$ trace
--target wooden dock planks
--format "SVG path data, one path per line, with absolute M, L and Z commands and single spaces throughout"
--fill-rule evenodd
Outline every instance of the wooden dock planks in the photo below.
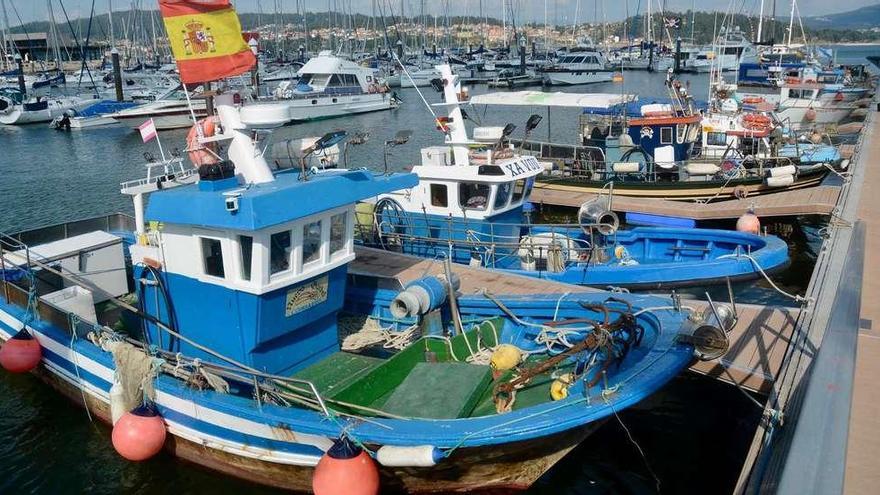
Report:
M 840 190 L 839 186 L 825 185 L 813 187 L 779 192 L 750 197 L 740 200 L 728 200 L 710 203 L 701 203 L 650 198 L 615 196 L 613 200 L 613 209 L 618 212 L 633 213 L 643 213 L 688 218 L 696 220 L 735 219 L 753 207 L 759 216 L 771 217 L 777 216 L 814 215 L 826 215 L 831 213 L 836 206 Z M 536 204 L 577 208 L 583 203 L 596 197 L 595 193 L 581 192 L 574 187 L 548 189 L 545 184 L 536 183 L 531 196 L 531 201 Z
M 693 363 L 691 369 L 699 373 L 708 375 L 730 383 L 736 383 L 752 391 L 765 392 L 769 390 L 778 372 L 798 314 L 798 309 L 752 305 L 737 305 L 739 320 L 728 336 L 731 342 L 729 352 L 719 360 Z M 472 294 L 484 288 L 497 295 L 531 294 L 538 293 L 544 294 L 595 291 L 596 289 L 462 265 L 453 265 L 453 270 L 461 279 L 461 294 Z M 443 274 L 443 265 L 440 261 L 423 259 L 412 256 L 363 247 L 356 247 L 357 258 L 350 267 L 350 273 L 384 277 L 396 280 L 402 285 L 427 275 Z M 695 308 L 700 314 L 707 306 L 707 302 L 687 300 L 682 303 Z
M 867 128 L 871 134 L 866 135 L 860 153 L 866 154 L 864 179 L 862 185 L 864 193 L 859 198 L 858 218 L 865 223 L 865 254 L 861 293 L 861 324 L 857 344 L 855 377 L 849 427 L 849 438 L 847 447 L 844 494 L 876 494 L 880 485 L 880 472 L 877 454 L 880 450 L 880 383 L 880 306 L 880 233 L 880 195 L 872 194 L 874 186 L 880 189 L 880 170 L 875 166 L 880 159 L 880 126 L 876 122 Z

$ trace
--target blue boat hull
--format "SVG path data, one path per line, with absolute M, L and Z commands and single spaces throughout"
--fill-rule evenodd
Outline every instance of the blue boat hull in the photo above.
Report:
M 761 270 L 768 273 L 784 268 L 789 262 L 787 243 L 772 235 L 761 236 L 733 231 L 668 227 L 639 227 L 619 231 L 611 236 L 589 235 L 579 227 L 565 226 L 519 225 L 513 217 L 476 220 L 404 213 L 405 218 L 393 217 L 391 213 L 380 212 L 378 224 L 383 226 L 383 231 L 373 236 L 361 236 L 360 243 L 372 247 L 397 250 L 407 254 L 433 259 L 448 258 L 459 264 L 475 264 L 517 274 L 579 285 L 644 289 L 670 288 L 755 279 L 761 276 Z M 548 243 L 534 245 L 530 252 L 539 260 L 532 266 L 523 262 L 523 240 L 527 235 L 534 239 L 552 235 L 565 253 L 564 267 L 558 271 L 547 269 Z M 599 251 L 590 252 L 590 246 L 596 247 Z
M 247 397 L 196 389 L 165 374 L 156 378 L 157 406 L 171 433 L 165 447 L 177 456 L 218 471 L 266 484 L 300 491 L 309 491 L 313 468 L 332 439 L 339 436 L 343 428 L 369 446 L 392 445 L 433 445 L 449 453 L 437 466 L 426 468 L 381 468 L 383 489 L 428 492 L 480 489 L 524 489 L 591 432 L 608 416 L 649 396 L 680 372 L 692 360 L 692 347 L 676 343 L 675 336 L 685 323 L 683 314 L 661 309 L 638 317 L 646 332 L 642 345 L 635 347 L 603 385 L 615 390 L 607 396 L 592 390 L 593 401 L 576 391 L 567 399 L 497 415 L 457 419 L 374 419 L 367 421 L 329 420 L 317 411 L 258 403 Z M 27 326 L 43 347 L 43 362 L 37 373 L 104 422 L 110 422 L 109 395 L 115 369 L 111 354 L 82 336 L 76 338 L 41 313 Z M 552 319 L 555 311 L 560 319 L 585 316 L 581 302 L 603 302 L 606 294 L 585 294 L 576 296 L 504 297 L 504 304 L 522 319 L 538 323 Z M 380 288 L 375 281 L 349 286 L 345 309 L 384 317 L 390 316 L 388 305 L 395 292 Z M 19 295 L 10 301 L 0 296 L 0 339 L 8 340 L 27 319 Z M 481 296 L 461 297 L 461 311 L 465 320 L 505 315 L 496 303 Z M 528 350 L 532 336 L 525 329 L 505 328 L 502 340 L 518 343 Z M 625 296 L 636 308 L 666 306 L 669 302 L 650 296 Z

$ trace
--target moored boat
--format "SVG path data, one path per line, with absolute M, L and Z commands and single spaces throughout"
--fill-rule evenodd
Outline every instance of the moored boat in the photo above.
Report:
M 253 129 L 229 98 L 217 98 L 222 131 L 213 140 L 228 140 L 230 161 L 215 162 L 186 173 L 177 170 L 122 186 L 134 198 L 135 220 L 116 217 L 102 228 L 98 222 L 3 237 L 0 338 L 37 341 L 43 353 L 37 373 L 115 428 L 130 428 L 124 412 L 146 400 L 157 411 L 167 433 L 166 448 L 182 459 L 260 483 L 303 491 L 311 489 L 314 468 L 337 439 L 344 436 L 376 453 L 383 489 L 428 492 L 474 489 L 524 489 L 609 416 L 658 390 L 692 360 L 693 348 L 677 337 L 692 330 L 688 312 L 664 298 L 623 294 L 593 293 L 574 296 L 455 296 L 455 277 L 421 279 L 403 289 L 386 285 L 387 279 L 346 273 L 353 258 L 354 201 L 416 185 L 413 174 L 377 175 L 365 170 L 271 172 L 253 135 L 262 136 L 268 121 Z M 431 291 L 424 307 L 406 306 L 425 289 Z M 452 288 L 445 297 L 435 289 L 444 281 Z M 374 338 L 390 331 L 394 344 Z
M 474 129 L 475 139 L 469 139 L 461 120 L 459 79 L 443 66 L 443 89 L 449 116 L 441 120 L 447 145 L 422 148 L 422 163 L 411 168 L 419 178 L 419 186 L 380 196 L 375 203 L 361 205 L 358 218 L 359 240 L 366 245 L 429 258 L 447 258 L 451 261 L 574 284 L 604 287 L 657 288 L 708 284 L 761 277 L 761 273 L 786 267 L 788 260 L 787 244 L 775 237 L 739 232 L 686 228 L 638 228 L 618 232 L 619 221 L 604 199 L 582 205 L 575 225 L 530 225 L 523 213 L 535 179 L 545 168 L 532 156 L 522 155 L 507 141 L 513 126 Z M 526 125 L 526 137 L 541 119 L 534 115 Z

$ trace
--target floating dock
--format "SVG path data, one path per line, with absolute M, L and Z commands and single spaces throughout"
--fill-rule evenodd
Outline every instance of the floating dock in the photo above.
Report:
M 805 296 L 806 301 L 798 316 L 778 374 L 765 401 L 763 419 L 756 430 L 734 493 L 875 494 L 880 483 L 880 468 L 876 455 L 880 448 L 880 389 L 880 328 L 875 328 L 875 321 L 879 321 L 880 273 L 877 263 L 880 259 L 880 199 L 870 192 L 880 186 L 880 172 L 875 165 L 880 159 L 880 129 L 876 112 L 869 112 L 855 151 L 850 180 L 844 182 Z
M 614 195 L 611 208 L 616 212 L 631 213 L 642 213 L 700 220 L 735 219 L 752 208 L 759 216 L 766 217 L 810 215 L 828 215 L 833 213 L 838 201 L 841 186 L 828 184 L 827 180 L 821 185 L 808 188 L 784 191 L 737 199 L 705 203 Z M 585 202 L 597 198 L 596 194 L 583 191 L 575 186 L 565 186 L 546 183 L 536 183 L 530 200 L 535 204 L 542 206 L 560 206 L 578 208 Z

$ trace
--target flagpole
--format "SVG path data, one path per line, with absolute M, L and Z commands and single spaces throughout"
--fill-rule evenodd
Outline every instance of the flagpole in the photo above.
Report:
M 158 132 L 156 132 L 156 140 L 160 151 L 160 155 L 162 158 L 163 163 L 167 161 L 166 160 L 159 136 Z M 150 118 L 150 122 L 155 126 L 155 124 L 153 118 Z
M 191 116 L 193 122 L 196 127 L 197 135 L 200 140 L 204 138 L 201 127 L 198 123 L 187 88 L 186 83 L 181 82 L 183 88 L 190 112 Z

